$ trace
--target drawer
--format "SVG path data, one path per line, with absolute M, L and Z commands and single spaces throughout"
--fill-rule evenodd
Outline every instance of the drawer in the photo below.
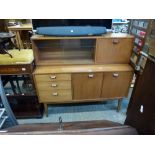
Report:
M 50 82 L 46 81 L 48 82 L 44 81 L 46 82 L 42 81 L 40 82 L 38 82 L 37 85 L 38 90 L 46 90 L 44 91 L 49 90 L 65 89 L 71 89 L 71 81 L 54 81 Z
M 71 90 L 55 90 L 57 91 L 52 90 L 50 91 L 39 91 L 39 96 L 40 102 L 48 102 L 63 101 L 71 101 L 72 99 L 72 95 Z
M 48 74 L 44 75 L 35 75 L 36 82 L 46 81 L 50 81 L 48 82 L 53 81 L 60 81 L 58 80 L 62 81 L 66 81 L 69 80 L 70 82 L 71 78 L 71 75 L 69 74 Z
M 130 59 L 133 47 L 133 38 L 103 38 L 101 39 L 97 39 L 96 52 L 96 63 L 109 63 L 107 64 L 116 63 L 124 63 L 122 64 L 129 63 L 130 61 Z
M 11 74 L 31 74 L 33 71 L 33 64 L 28 64 L 26 65 L 0 65 L 0 74 L 8 74 L 6 75 Z

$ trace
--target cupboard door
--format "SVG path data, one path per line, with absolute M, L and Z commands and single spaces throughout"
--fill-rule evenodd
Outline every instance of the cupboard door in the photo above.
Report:
M 108 38 L 101 38 L 97 39 L 96 52 L 96 63 L 129 63 L 132 51 L 133 45 L 133 39 L 131 38 L 112 38 L 114 39 Z
M 88 99 L 93 99 L 100 98 L 101 92 L 102 83 L 103 77 L 103 73 L 79 73 L 77 74 L 73 74 L 72 77 L 73 93 L 73 97 L 75 100 Z
M 133 72 L 108 72 L 103 74 L 103 81 L 102 92 L 101 97 L 104 98 L 118 98 L 127 97 L 129 88 L 130 86 L 133 75 Z

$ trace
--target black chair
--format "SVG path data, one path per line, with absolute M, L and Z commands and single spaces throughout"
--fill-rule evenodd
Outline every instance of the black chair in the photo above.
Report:
M 8 47 L 9 45 L 15 47 L 15 48 L 20 50 L 12 41 L 11 39 L 15 37 L 15 34 L 12 33 L 2 32 L 0 34 L 0 54 L 8 54 L 12 59 L 12 55 L 8 52 Z

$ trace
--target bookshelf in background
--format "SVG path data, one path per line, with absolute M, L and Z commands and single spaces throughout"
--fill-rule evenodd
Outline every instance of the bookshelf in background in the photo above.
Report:
M 153 55 L 155 56 L 155 20 L 153 19 L 135 19 L 131 20 L 131 21 L 129 33 L 135 36 L 134 43 L 133 52 L 131 58 L 131 63 L 134 65 L 136 65 L 140 51 L 142 51 L 148 54 Z M 143 67 L 144 67 L 146 62 L 146 58 L 144 58 Z
M 133 19 L 135 20 L 131 20 L 130 24 L 129 33 L 135 36 L 134 43 L 133 52 L 131 58 L 131 64 L 135 67 L 137 63 L 139 56 L 140 52 L 142 51 L 151 56 L 155 57 L 155 20 L 153 19 Z M 143 59 L 141 63 L 140 69 L 144 69 L 147 59 L 146 57 L 143 57 Z M 134 80 L 135 81 L 134 79 L 132 83 L 134 84 Z

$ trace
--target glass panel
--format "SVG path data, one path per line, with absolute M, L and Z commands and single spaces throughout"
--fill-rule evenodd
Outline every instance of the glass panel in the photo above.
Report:
M 93 59 L 93 55 L 95 47 L 95 43 L 96 43 L 95 39 L 63 39 L 61 40 L 46 40 L 36 41 L 36 42 L 38 49 L 39 58 L 42 60 L 56 60 L 56 59 L 60 60 L 77 59 Z

